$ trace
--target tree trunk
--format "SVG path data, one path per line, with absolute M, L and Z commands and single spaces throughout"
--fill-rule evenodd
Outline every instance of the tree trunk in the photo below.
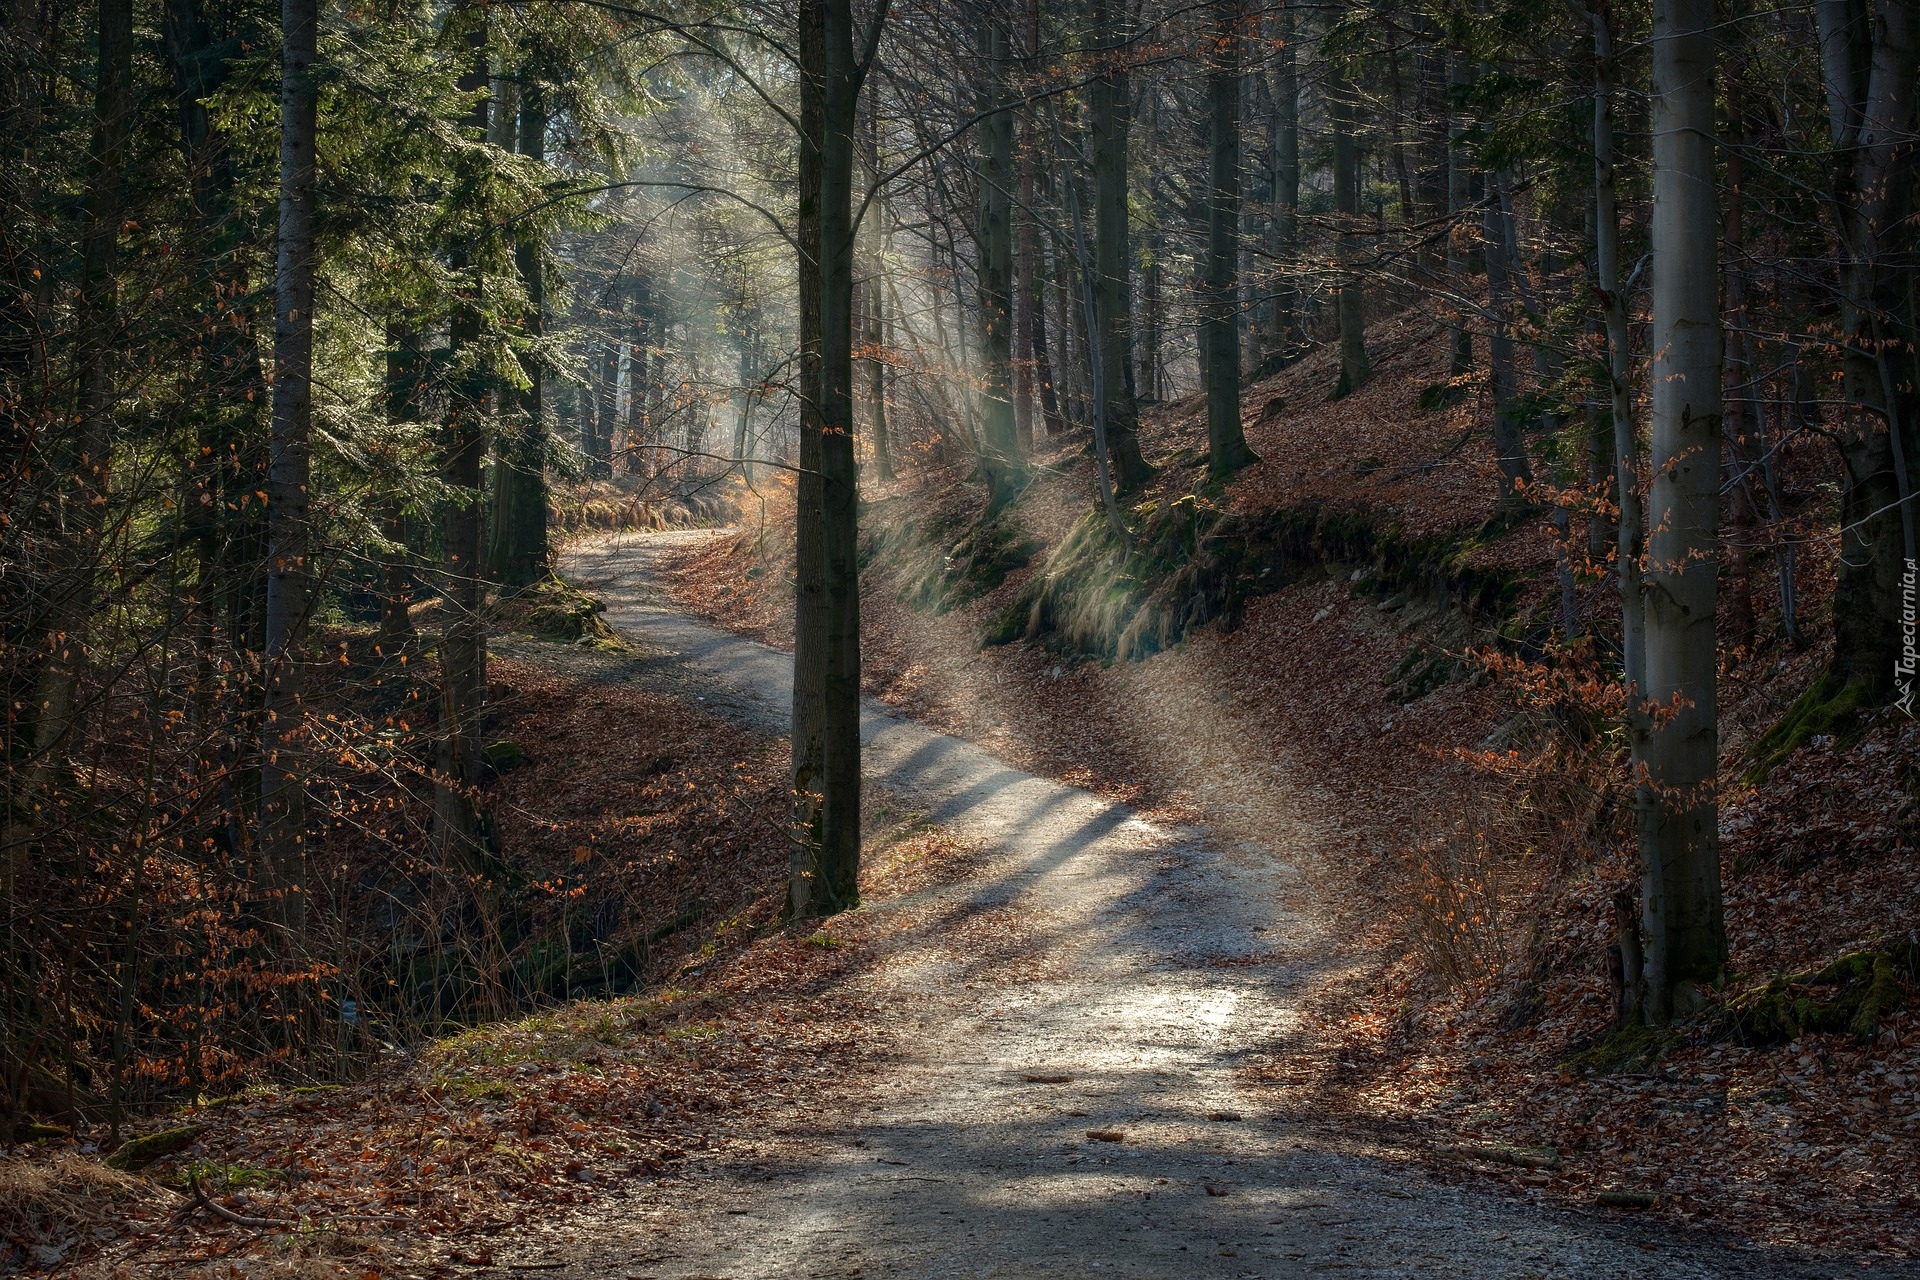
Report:
M 1750 651 L 1755 643 L 1756 623 L 1752 590 L 1752 550 L 1758 525 L 1752 489 L 1757 424 L 1748 353 L 1745 279 L 1738 263 L 1745 251 L 1742 189 L 1744 181 L 1744 127 L 1737 85 L 1728 85 L 1728 123 L 1726 131 L 1724 243 L 1730 263 L 1723 272 L 1724 310 L 1729 322 L 1725 343 L 1723 434 L 1725 449 L 1725 481 L 1731 529 L 1726 548 L 1728 572 L 1728 631 L 1737 649 Z
M 283 0 L 280 181 L 271 455 L 267 504 L 269 537 L 265 648 L 266 692 L 263 737 L 261 855 L 268 893 L 277 896 L 276 919 L 295 938 L 304 926 L 304 772 L 299 764 L 302 685 L 299 637 L 308 613 L 307 548 L 309 537 L 309 442 L 311 433 L 317 98 L 313 70 L 317 57 L 317 0 Z
M 1142 485 L 1153 474 L 1141 453 L 1137 437 L 1138 411 L 1128 383 L 1132 342 L 1128 200 L 1128 137 L 1131 112 L 1129 78 L 1123 63 L 1125 33 L 1110 0 L 1091 0 L 1092 27 L 1106 43 L 1094 53 L 1101 60 L 1089 90 L 1095 217 L 1095 277 L 1098 308 L 1090 340 L 1100 343 L 1100 371 L 1107 438 L 1116 487 L 1124 494 Z
M 1239 0 L 1212 0 L 1212 57 L 1208 73 L 1210 108 L 1210 177 L 1208 207 L 1208 250 L 1204 312 L 1199 340 L 1208 353 L 1206 378 L 1209 475 L 1220 482 L 1256 459 L 1246 440 L 1241 417 L 1238 284 L 1240 193 L 1240 105 L 1239 26 L 1243 18 Z
M 545 465 L 548 445 L 544 369 L 541 358 L 529 354 L 520 360 L 528 386 L 518 394 L 518 407 L 523 420 L 496 457 L 492 562 L 496 578 L 506 587 L 522 587 L 547 575 L 550 556 L 547 525 L 548 499 Z M 515 262 L 529 301 L 522 328 L 529 339 L 539 339 L 544 332 L 545 286 L 542 245 L 537 235 L 526 233 L 515 242 Z M 518 147 L 521 155 L 544 162 L 544 140 L 548 122 L 540 83 L 528 76 L 519 95 Z
M 1902 576 L 1916 558 L 1914 454 L 1920 447 L 1920 368 L 1916 368 L 1912 151 L 1915 128 L 1916 13 L 1906 0 L 1821 0 L 1816 4 L 1835 158 L 1830 208 L 1838 239 L 1844 388 L 1848 411 L 1842 424 L 1841 542 L 1834 599 L 1835 648 L 1832 671 L 1845 681 L 1863 683 L 1877 699 L 1893 691 L 1902 655 Z M 1901 665 L 1901 679 L 1911 679 L 1911 669 Z
M 614 312 L 609 317 L 606 337 L 601 353 L 599 376 L 597 380 L 596 432 L 589 474 L 597 478 L 609 478 L 613 471 L 615 434 L 619 429 L 618 397 L 622 350 L 620 337 L 622 312 Z
M 1502 201 L 1489 199 L 1483 213 L 1483 241 L 1487 272 L 1491 331 L 1488 339 L 1495 456 L 1501 479 L 1501 502 L 1508 505 L 1527 501 L 1526 489 L 1531 481 L 1531 468 L 1515 403 L 1518 390 L 1512 336 L 1512 318 L 1515 308 L 1512 290 L 1513 263 L 1510 254 L 1511 239 L 1505 224 L 1509 216 Z
M 1643 755 L 1646 720 L 1637 707 L 1645 685 L 1645 624 L 1642 568 L 1645 534 L 1637 426 L 1633 414 L 1627 305 L 1620 276 L 1617 183 L 1613 160 L 1615 69 L 1610 0 L 1595 0 L 1591 7 L 1595 44 L 1594 112 L 1596 288 L 1603 309 L 1607 346 L 1607 377 L 1615 454 L 1615 485 L 1619 524 L 1615 541 L 1622 612 L 1623 671 L 1628 693 L 1630 759 L 1636 770 Z
M 73 429 L 59 435 L 55 450 L 57 482 L 51 487 L 54 560 L 58 567 L 46 581 L 49 601 L 45 618 L 47 657 L 39 679 L 33 744 L 40 765 L 71 746 L 78 716 L 79 679 L 86 663 L 88 631 L 96 605 L 96 578 L 108 556 L 103 545 L 116 401 L 119 314 L 115 274 L 132 117 L 133 18 L 131 0 L 100 0 L 97 12 L 97 68 L 93 126 L 88 160 L 80 284 L 76 310 Z
M 1292 279 L 1298 253 L 1298 210 L 1300 190 L 1298 79 L 1295 18 L 1290 8 L 1282 8 L 1277 19 L 1279 46 L 1274 55 L 1269 151 L 1271 211 L 1270 220 L 1270 283 L 1273 318 L 1268 335 L 1269 341 L 1257 377 L 1279 371 L 1294 358 L 1299 345 L 1299 292 Z
M 856 476 L 852 387 L 852 309 L 854 232 L 851 215 L 853 136 L 863 68 L 855 62 L 850 0 L 821 0 L 801 6 L 799 40 L 801 84 L 800 253 L 803 372 L 803 405 L 797 511 L 793 739 L 793 847 L 787 909 L 793 919 L 829 915 L 857 904 L 860 843 L 859 634 Z
M 483 876 L 490 868 L 489 831 L 477 798 L 485 761 L 484 723 L 486 686 L 485 589 L 482 566 L 484 511 L 481 468 L 486 449 L 485 412 L 489 391 L 487 374 L 474 369 L 451 391 L 440 443 L 440 478 L 451 491 L 442 504 L 442 559 L 439 590 L 441 679 L 440 722 L 436 753 L 433 840 L 442 864 Z M 486 291 L 469 247 L 461 244 L 450 257 L 453 275 L 469 279 L 470 296 L 456 306 L 449 327 L 450 359 L 457 364 L 461 352 L 481 339 L 483 319 L 478 307 Z M 484 28 L 475 35 L 475 65 L 459 80 L 462 91 L 475 92 L 488 83 L 487 38 Z M 475 135 L 486 137 L 489 104 L 482 98 L 469 125 Z
M 1013 403 L 1012 368 L 1013 239 L 1011 221 L 1011 198 L 1016 178 L 1013 167 L 1013 113 L 1004 110 L 985 117 L 979 124 L 978 296 L 981 318 L 983 462 L 994 506 L 1008 501 L 1019 488 L 1023 467 Z M 978 32 L 983 75 L 977 97 L 983 106 L 1005 101 L 1010 40 L 1002 1 L 991 0 Z
M 1371 373 L 1365 342 L 1364 285 L 1359 275 L 1360 239 L 1359 160 L 1355 119 L 1357 108 L 1355 93 L 1338 58 L 1328 62 L 1326 87 L 1328 124 L 1332 135 L 1334 205 L 1337 223 L 1336 254 L 1340 278 L 1337 294 L 1341 371 L 1331 398 L 1339 398 L 1352 393 L 1367 381 Z
M 410 652 L 416 637 L 409 610 L 414 598 L 415 584 L 406 517 L 398 498 L 389 498 L 380 505 L 381 534 L 390 545 L 381 554 L 381 615 L 376 647 L 385 659 Z M 419 413 L 418 394 L 421 383 L 421 334 L 415 326 L 391 319 L 386 327 L 386 418 L 393 425 L 415 422 Z
M 1450 58 L 1448 82 L 1449 86 L 1447 173 L 1448 212 L 1452 220 L 1446 243 L 1445 264 L 1449 287 L 1461 294 L 1469 293 L 1468 264 L 1469 229 L 1464 217 L 1471 202 L 1472 166 L 1465 137 L 1468 126 L 1464 111 L 1454 103 L 1453 95 L 1465 89 L 1469 79 L 1465 57 L 1455 52 Z M 1449 323 L 1450 375 L 1458 379 L 1473 370 L 1472 333 L 1457 306 Z
M 874 456 L 877 477 L 883 482 L 895 479 L 887 411 L 887 368 L 883 279 L 877 272 L 884 271 L 884 257 L 876 254 L 874 275 L 869 285 L 865 341 L 871 353 L 867 361 L 868 394 L 867 399 L 868 425 Z
M 1646 699 L 1661 711 L 1649 730 L 1644 759 L 1652 800 L 1639 811 L 1648 1014 L 1656 1023 L 1691 1011 L 1724 973 L 1726 956 L 1714 787 L 1717 761 L 1715 612 L 1721 401 L 1722 338 L 1719 315 L 1712 0 L 1655 0 L 1652 139 L 1654 148 L 1652 388 L 1653 446 L 1647 579 Z

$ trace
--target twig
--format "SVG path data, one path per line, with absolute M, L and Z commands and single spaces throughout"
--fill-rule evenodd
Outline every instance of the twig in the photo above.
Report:
M 189 1174 L 188 1181 L 193 1197 L 199 1207 L 204 1208 L 216 1216 L 235 1225 L 255 1230 L 270 1229 L 295 1225 L 293 1220 L 274 1218 L 259 1218 L 238 1214 L 211 1200 L 200 1185 L 197 1175 Z

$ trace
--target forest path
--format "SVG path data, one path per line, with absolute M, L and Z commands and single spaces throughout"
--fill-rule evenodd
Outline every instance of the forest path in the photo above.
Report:
M 1836 1265 L 1741 1250 L 1643 1223 L 1580 1218 L 1489 1191 L 1440 1184 L 1402 1163 L 1334 1148 L 1306 1116 L 1275 1114 L 1235 1071 L 1250 1052 L 1298 1028 L 1300 996 L 1319 961 L 1314 922 L 1287 909 L 1299 896 L 1297 872 L 1268 848 L 1209 844 L 1206 832 L 1158 827 L 1093 794 L 1021 772 L 980 748 L 868 704 L 862 717 L 867 779 L 988 852 L 966 880 L 911 895 L 916 911 L 934 905 L 933 925 L 905 931 L 858 982 L 903 1025 L 902 1052 L 885 1066 L 866 1104 L 823 1115 L 803 1143 L 767 1164 L 719 1166 L 703 1177 L 636 1184 L 584 1211 L 501 1242 L 559 1275 L 671 1280 L 713 1277 L 1050 1276 L 1221 1277 L 1310 1275 L 1562 1277 L 1831 1276 Z M 705 532 L 614 537 L 567 552 L 564 572 L 607 602 L 607 620 L 641 646 L 679 656 L 678 688 L 702 690 L 707 706 L 773 727 L 784 723 L 790 697 L 790 656 L 682 616 L 648 580 L 659 551 Z M 1090 1139 L 1089 1130 L 1123 1134 L 1120 1142 Z

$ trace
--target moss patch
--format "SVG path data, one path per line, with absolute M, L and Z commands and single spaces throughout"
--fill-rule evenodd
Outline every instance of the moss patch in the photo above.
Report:
M 1749 753 L 1750 764 L 1742 780 L 1756 786 L 1794 751 L 1818 735 L 1833 735 L 1845 747 L 1864 734 L 1867 727 L 1867 714 L 1877 701 L 1872 688 L 1866 681 L 1846 681 L 1829 670 L 1812 684 L 1754 744 Z
M 1519 584 L 1510 575 L 1471 565 L 1472 556 L 1503 529 L 1415 537 L 1368 508 L 1313 503 L 1252 513 L 1226 510 L 1198 492 L 1169 503 L 1147 502 L 1132 511 L 1137 532 L 1131 549 L 1121 547 L 1098 507 L 1084 514 L 1014 601 L 988 626 L 982 641 L 991 644 L 1034 638 L 1066 652 L 1131 661 L 1173 646 L 1192 628 L 1220 618 L 1234 626 L 1250 600 L 1328 570 L 1346 571 L 1359 591 L 1384 599 L 1421 600 L 1423 612 L 1498 619 L 1510 612 Z M 1411 683 L 1425 690 L 1457 673 L 1457 668 L 1441 661 L 1422 669 Z
M 1786 1042 L 1806 1033 L 1847 1033 L 1870 1043 L 1882 1018 L 1902 1004 L 1901 975 L 1915 976 L 1920 967 L 1920 947 L 1910 938 L 1897 945 L 1848 953 L 1819 970 L 1784 976 L 1730 998 L 1719 1012 L 1722 1032 L 1729 1038 L 1748 1045 Z
M 130 1173 L 136 1171 L 158 1159 L 178 1152 L 191 1145 L 200 1132 L 200 1126 L 180 1126 L 137 1137 L 121 1145 L 104 1162 L 110 1169 Z
M 1564 1071 L 1592 1071 L 1603 1074 L 1646 1070 L 1680 1045 L 1684 1037 L 1672 1029 L 1635 1024 L 1618 1029 L 1586 1049 L 1573 1055 L 1560 1065 Z
M 528 633 L 547 639 L 565 642 L 598 641 L 617 642 L 616 632 L 601 616 L 605 608 L 604 602 L 580 590 L 555 575 L 501 597 L 495 608 L 496 621 L 504 629 Z

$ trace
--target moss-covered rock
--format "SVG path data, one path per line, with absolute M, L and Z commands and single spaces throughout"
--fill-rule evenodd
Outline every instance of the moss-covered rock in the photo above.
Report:
M 115 1150 L 104 1162 L 109 1168 L 128 1173 L 134 1172 L 163 1157 L 174 1154 L 190 1146 L 201 1131 L 200 1127 L 189 1125 L 162 1130 L 131 1139 Z
M 1719 1011 L 1720 1028 L 1727 1037 L 1748 1045 L 1784 1042 L 1808 1033 L 1849 1034 L 1870 1043 L 1882 1018 L 1899 1007 L 1903 999 L 1901 974 L 1912 976 L 1920 965 L 1920 948 L 1909 938 L 1901 943 L 1849 953 L 1818 970 L 1782 976 L 1730 998 Z
M 502 597 L 496 605 L 496 620 L 503 628 L 522 631 L 547 639 L 569 642 L 589 640 L 614 641 L 617 635 L 601 615 L 605 609 L 604 602 L 580 590 L 555 575 Z

